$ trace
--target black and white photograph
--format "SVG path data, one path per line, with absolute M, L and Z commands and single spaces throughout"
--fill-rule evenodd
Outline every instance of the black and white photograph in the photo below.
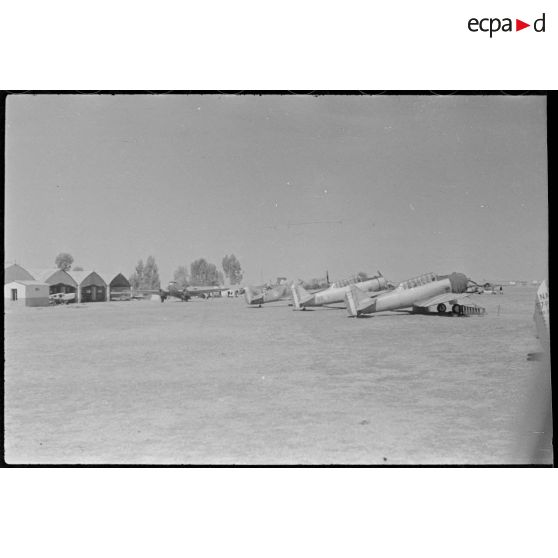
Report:
M 98 93 L 13 93 L 6 96 L 5 130 L 4 373 L 4 461 L 10 465 L 186 465 L 294 466 L 553 465 L 549 334 L 547 97 L 542 94 L 308 92 Z

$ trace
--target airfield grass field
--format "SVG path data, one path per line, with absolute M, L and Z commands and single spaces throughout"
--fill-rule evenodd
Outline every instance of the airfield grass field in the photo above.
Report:
M 466 464 L 552 463 L 549 432 L 544 432 L 545 405 L 550 395 L 550 380 L 540 363 L 527 361 L 527 353 L 541 351 L 532 320 L 536 287 L 510 287 L 501 295 L 479 295 L 474 300 L 487 308 L 487 316 L 466 318 L 386 313 L 363 319 L 348 318 L 345 308 L 321 308 L 295 313 L 286 300 L 259 308 L 247 306 L 243 298 L 161 302 L 133 301 L 32 308 L 5 306 L 5 458 L 8 463 L 164 464 Z

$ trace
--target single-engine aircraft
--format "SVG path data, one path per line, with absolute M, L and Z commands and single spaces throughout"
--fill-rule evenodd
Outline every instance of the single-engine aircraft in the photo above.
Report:
M 49 295 L 49 304 L 67 304 L 73 302 L 75 302 L 76 298 L 76 293 L 56 293 Z
M 304 310 L 309 307 L 321 306 L 344 301 L 345 295 L 353 285 L 365 292 L 376 291 L 376 296 L 381 292 L 386 292 L 390 289 L 388 283 L 379 271 L 377 276 L 363 280 L 357 277 L 332 283 L 328 288 L 315 293 L 311 293 L 306 290 L 299 284 L 292 284 L 291 287 L 295 310 Z
M 550 342 L 549 309 L 549 290 L 548 281 L 544 280 L 540 285 L 537 291 L 536 296 L 534 319 L 536 328 L 537 336 L 546 354 L 550 355 Z
M 436 307 L 438 314 L 446 314 L 449 305 L 452 313 L 459 315 L 484 314 L 486 310 L 476 305 L 466 305 L 462 302 L 470 297 L 470 281 L 463 273 L 453 273 L 445 276 L 428 273 L 400 283 L 396 288 L 391 291 L 382 293 L 366 293 L 353 284 L 345 295 L 347 310 L 351 317 L 358 317 L 365 314 L 409 308 L 416 313 L 428 313 L 429 307 Z
M 258 307 L 265 303 L 278 301 L 290 298 L 290 290 L 288 284 L 281 284 L 266 290 L 266 289 L 249 286 L 245 287 L 245 296 L 246 302 L 250 305 L 258 305 Z
M 194 297 L 208 298 L 211 293 L 223 291 L 223 287 L 205 287 L 190 286 L 182 288 L 183 289 L 178 288 L 175 281 L 171 281 L 168 286 L 168 290 L 160 289 L 159 294 L 161 298 L 161 302 L 164 302 L 169 296 L 178 298 L 183 301 L 187 301 Z

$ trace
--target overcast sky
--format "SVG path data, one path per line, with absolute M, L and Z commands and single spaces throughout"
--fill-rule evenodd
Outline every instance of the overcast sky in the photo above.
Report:
M 70 252 L 81 267 L 130 273 L 139 259 L 154 255 L 164 285 L 177 267 L 202 257 L 220 266 L 223 255 L 233 253 L 239 258 L 248 283 L 282 276 L 307 279 L 329 274 L 332 281 L 359 272 L 381 270 L 388 279 L 400 280 L 429 271 L 440 273 L 462 271 L 474 279 L 541 279 L 547 276 L 548 242 L 546 128 L 545 97 L 477 96 L 321 96 L 126 96 L 8 96 L 6 128 L 6 210 L 5 260 L 31 268 L 52 266 L 59 251 Z

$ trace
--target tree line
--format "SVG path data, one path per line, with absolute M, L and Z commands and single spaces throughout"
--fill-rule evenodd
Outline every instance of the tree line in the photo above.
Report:
M 221 263 L 223 272 L 219 270 L 215 264 L 207 262 L 204 258 L 197 259 L 188 266 L 183 265 L 178 267 L 174 273 L 174 279 L 180 289 L 189 286 L 218 286 L 224 284 L 226 277 L 231 285 L 238 285 L 242 281 L 243 275 L 240 263 L 234 254 L 224 256 Z M 161 286 L 158 267 L 154 257 L 150 255 L 144 263 L 143 259 L 139 260 L 134 271 L 129 278 L 130 284 L 134 290 L 158 290 Z M 72 269 L 76 271 L 82 271 L 83 267 L 77 266 L 72 267 L 74 260 L 71 254 L 63 252 L 56 256 L 55 263 L 56 267 L 65 271 Z
M 231 285 L 238 285 L 242 281 L 243 275 L 240 263 L 234 254 L 224 256 L 222 260 L 222 267 L 223 271 L 219 270 L 215 264 L 208 262 L 205 258 L 200 258 L 191 263 L 189 267 L 185 265 L 179 266 L 174 272 L 173 277 L 178 289 L 182 289 L 191 286 L 216 286 L 223 285 L 226 277 Z M 130 278 L 130 283 L 135 290 L 152 290 L 161 288 L 157 265 L 153 257 L 149 256 L 145 264 L 140 260 L 137 265 L 135 271 Z
M 219 270 L 216 265 L 207 261 L 203 258 L 198 259 L 191 263 L 189 269 L 185 266 L 179 266 L 174 273 L 174 278 L 178 288 L 184 288 L 188 286 L 216 286 L 225 284 L 225 276 L 231 285 L 238 285 L 242 281 L 243 275 L 240 263 L 234 254 L 224 256 L 221 263 L 223 272 Z
M 188 266 L 182 265 L 175 270 L 173 276 L 178 288 L 182 289 L 191 286 L 216 286 L 223 285 L 226 277 L 231 285 L 239 285 L 243 278 L 243 274 L 240 263 L 234 254 L 223 256 L 221 264 L 223 272 L 219 270 L 215 264 L 207 262 L 204 258 L 197 259 Z M 140 259 L 129 279 L 131 285 L 134 290 L 156 290 L 160 288 L 160 281 L 158 267 L 153 256 L 149 255 L 145 263 Z M 79 271 L 84 269 L 79 266 L 72 266 L 74 259 L 69 253 L 61 253 L 56 256 L 55 264 L 59 269 Z M 303 283 L 306 288 L 313 289 L 326 288 L 330 284 L 328 276 L 324 278 L 314 278 Z M 357 274 L 358 280 L 364 280 L 368 277 L 364 271 Z

